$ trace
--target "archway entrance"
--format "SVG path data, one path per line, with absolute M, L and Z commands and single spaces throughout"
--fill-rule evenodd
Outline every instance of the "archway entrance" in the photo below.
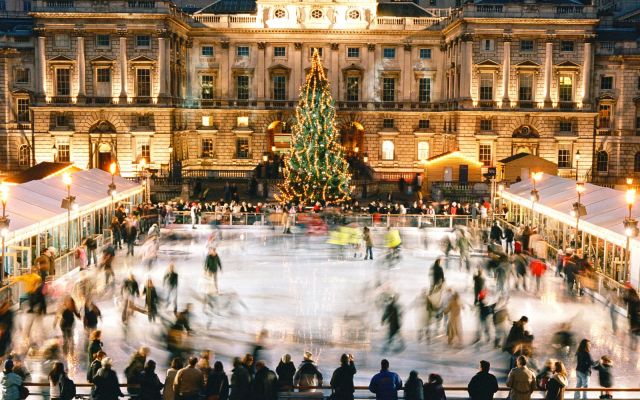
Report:
M 97 160 L 97 164 L 98 168 L 103 169 L 101 170 L 109 171 L 110 163 L 111 165 L 113 159 L 112 154 L 112 147 L 110 143 L 103 142 L 98 145 Z
M 106 120 L 100 120 L 90 127 L 89 132 L 92 139 L 93 153 L 93 164 L 102 170 L 109 171 L 110 164 L 115 161 L 113 143 L 116 133 L 115 126 Z
M 340 131 L 341 143 L 347 156 L 354 156 L 363 151 L 364 139 L 364 127 L 358 122 L 353 121 L 343 125 Z
M 268 126 L 267 130 L 269 141 L 268 145 L 270 150 L 275 154 L 281 155 L 289 152 L 291 140 L 291 124 L 285 121 L 275 120 Z

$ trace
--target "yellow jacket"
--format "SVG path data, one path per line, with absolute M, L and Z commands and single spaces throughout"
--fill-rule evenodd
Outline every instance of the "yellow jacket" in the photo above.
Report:
M 36 273 L 29 273 L 31 274 L 26 274 L 16 277 L 11 277 L 10 280 L 12 282 L 23 282 L 26 293 L 33 293 L 41 286 L 42 280 L 40 276 Z

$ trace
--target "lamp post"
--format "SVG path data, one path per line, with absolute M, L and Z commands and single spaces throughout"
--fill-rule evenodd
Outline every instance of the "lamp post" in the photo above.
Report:
M 579 234 L 579 225 L 580 217 L 586 214 L 585 210 L 581 203 L 581 196 L 586 190 L 584 182 L 577 181 L 576 186 L 576 190 L 578 198 L 577 204 L 576 202 L 573 207 L 573 212 L 576 218 L 575 241 L 575 246 L 577 250 L 579 244 L 582 251 L 582 241 Z
M 117 166 L 115 162 L 111 162 L 109 169 L 111 174 L 111 182 L 109 186 L 108 187 L 108 193 L 111 197 L 111 201 L 112 211 L 115 215 L 115 207 L 114 198 L 117 192 L 116 191 L 116 186 L 114 180 L 115 175 L 117 170 Z
M 147 166 L 147 162 L 145 158 L 141 158 L 139 162 L 140 168 L 141 168 L 140 173 L 140 180 L 142 180 L 142 183 L 144 187 L 144 202 L 146 203 L 150 203 L 150 192 L 149 175 L 146 166 Z
M 0 199 L 2 203 L 2 217 L 0 217 L 0 234 L 2 237 L 2 259 L 0 273 L 0 285 L 2 285 L 4 281 L 5 273 L 5 238 L 8 233 L 9 225 L 10 221 L 6 214 L 6 205 L 8 200 L 9 192 L 9 187 L 3 182 L 0 186 Z
M 580 150 L 576 151 L 575 160 L 576 158 L 576 181 L 579 181 L 579 163 L 581 156 L 579 151 Z
M 71 196 L 71 187 L 72 181 L 70 173 L 64 173 L 62 177 L 63 184 L 67 187 L 67 197 L 63 200 L 62 204 L 62 208 L 67 208 L 67 249 L 71 249 L 71 210 L 75 200 L 75 197 Z
M 638 235 L 638 221 L 632 217 L 632 208 L 635 201 L 636 190 L 631 186 L 633 182 L 633 178 L 627 178 L 626 182 L 628 186 L 626 193 L 625 199 L 628 206 L 628 216 L 624 219 L 624 223 L 626 239 L 625 260 L 625 279 L 628 281 L 630 277 L 630 238 Z
M 531 192 L 532 210 L 532 220 L 535 225 L 535 212 L 534 207 L 536 202 L 539 202 L 540 198 L 538 190 L 536 189 L 536 185 L 537 181 L 541 180 L 544 173 L 540 172 L 532 172 L 531 176 L 533 184 L 533 188 Z

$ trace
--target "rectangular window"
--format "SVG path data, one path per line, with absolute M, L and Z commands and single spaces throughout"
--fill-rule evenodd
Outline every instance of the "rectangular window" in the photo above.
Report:
M 70 145 L 67 143 L 63 144 L 59 143 L 57 145 L 57 162 L 70 162 Z
M 204 158 L 209 158 L 214 157 L 214 146 L 213 139 L 211 138 L 203 138 L 201 141 L 201 157 Z
M 30 122 L 29 102 L 29 98 L 19 98 L 21 99 L 17 99 L 17 122 L 20 123 Z
M 25 1 L 27 0 L 23 1 L 23 11 L 26 12 L 30 12 L 31 10 L 31 1 Z
M 55 70 L 56 82 L 56 96 L 70 96 L 70 68 L 59 68 Z
M 27 68 L 20 68 L 15 70 L 15 82 L 18 84 L 28 84 L 30 81 L 30 70 Z
M 66 114 L 58 113 L 57 113 L 55 117 L 55 126 L 59 128 L 65 128 L 69 127 L 69 122 L 70 122 L 68 117 Z
M 603 90 L 612 90 L 613 88 L 613 77 L 611 76 L 601 76 L 600 85 L 600 89 Z
M 492 164 L 492 146 L 489 144 L 480 144 L 479 147 L 479 151 L 478 160 L 485 166 L 491 166 Z
M 136 97 L 151 97 L 151 73 L 150 69 L 146 68 L 137 68 L 136 71 Z
M 533 52 L 534 50 L 534 41 L 532 40 L 521 40 L 520 43 L 520 51 L 523 52 Z
M 214 75 L 201 75 L 201 98 L 205 100 L 210 100 L 214 98 Z
M 309 57 L 312 58 L 313 56 L 313 51 L 317 49 L 319 56 L 322 57 L 323 55 L 323 48 L 321 47 L 312 47 L 310 48 Z
M 274 47 L 274 57 L 286 57 L 286 47 L 282 46 L 278 46 Z
M 286 100 L 287 98 L 286 91 L 287 93 L 286 77 L 282 75 L 273 76 L 273 100 Z
M 55 34 L 54 39 L 54 47 L 59 48 L 68 48 L 70 45 L 70 38 L 68 34 L 67 34 L 61 33 L 63 34 Z
M 421 102 L 430 102 L 431 86 L 431 79 L 429 78 L 420 78 L 419 81 L 418 101 Z
M 418 128 L 421 129 L 429 129 L 430 127 L 430 120 L 426 119 L 421 119 L 423 120 L 419 120 L 418 124 Z
M 240 159 L 244 159 L 249 158 L 250 153 L 249 152 L 249 139 L 247 138 L 237 138 L 236 141 L 236 158 Z
M 603 129 L 609 129 L 611 125 L 612 105 L 608 104 L 600 104 L 598 112 L 598 128 Z
M 110 46 L 110 35 L 106 34 L 100 34 L 96 35 L 96 47 L 99 48 L 109 48 Z
M 483 131 L 491 131 L 492 129 L 492 120 L 490 119 L 481 119 L 480 122 L 480 130 Z
M 384 119 L 383 120 L 383 128 L 390 129 L 394 128 L 394 119 L 386 118 Z
M 98 83 L 110 83 L 111 81 L 111 69 L 109 68 L 100 68 L 96 69 L 96 79 Z
M 31 156 L 31 152 L 29 146 L 25 144 L 19 146 L 19 165 L 22 166 L 27 166 L 30 164 Z
M 559 131 L 562 132 L 572 132 L 572 122 L 570 121 L 560 121 L 559 124 Z
M 359 101 L 359 88 L 360 78 L 356 76 L 349 76 L 346 83 L 347 85 L 347 101 L 352 101 L 356 102 Z
M 140 145 L 139 151 L 140 157 L 145 159 L 147 163 L 150 162 L 150 157 L 151 153 L 150 149 L 150 145 L 148 142 Z
M 389 102 L 394 102 L 395 100 L 395 78 L 391 78 L 387 77 L 383 79 L 383 86 L 382 101 Z
M 139 48 L 150 48 L 151 46 L 151 37 L 148 35 L 137 35 L 136 38 L 136 47 Z
M 137 126 L 140 128 L 146 128 L 150 127 L 150 115 L 147 114 L 137 115 Z
M 393 141 L 389 140 L 386 140 L 382 142 L 382 159 L 385 160 L 394 160 L 395 153 L 394 150 L 395 146 Z
M 201 55 L 204 57 L 213 57 L 214 55 L 214 46 L 210 45 L 205 45 L 201 47 Z
M 480 99 L 485 101 L 489 100 L 493 100 L 493 74 L 482 73 L 480 77 Z
M 570 168 L 572 167 L 571 158 L 571 150 L 566 148 L 560 148 L 558 151 L 558 167 L 561 168 Z
M 360 48 L 356 47 L 348 47 L 347 50 L 347 58 L 359 58 L 360 56 Z
M 481 50 L 486 52 L 489 51 L 493 51 L 494 49 L 494 41 L 491 39 L 483 39 L 481 43 Z
M 574 50 L 574 42 L 572 41 L 562 41 L 561 44 L 561 51 L 564 52 L 573 52 Z
M 420 59 L 431 59 L 432 54 L 431 53 L 431 49 L 429 48 L 421 48 L 419 51 L 419 55 Z
M 418 160 L 423 161 L 423 160 L 427 160 L 429 157 L 429 142 L 423 141 L 422 141 L 418 143 Z
M 383 58 L 388 59 L 395 59 L 396 53 L 396 49 L 394 48 L 383 48 Z
M 236 89 L 237 99 L 242 100 L 249 100 L 249 76 L 245 75 L 240 75 L 236 77 Z
M 573 101 L 573 78 L 570 76 L 561 76 L 559 79 L 559 101 L 564 102 L 569 102 Z
M 640 116 L 636 116 L 636 136 L 640 136 Z
M 249 57 L 250 53 L 250 48 L 247 46 L 237 46 L 236 51 L 237 58 L 238 57 Z
M 518 94 L 519 98 L 519 101 L 524 102 L 528 102 L 533 101 L 533 80 L 534 74 L 519 74 L 519 90 Z

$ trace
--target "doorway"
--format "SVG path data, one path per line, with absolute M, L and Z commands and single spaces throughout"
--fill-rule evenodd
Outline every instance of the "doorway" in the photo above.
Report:
M 446 182 L 451 182 L 453 178 L 453 171 L 452 167 L 444 167 L 444 173 L 443 180 Z
M 109 171 L 110 164 L 112 163 L 112 147 L 110 143 L 101 143 L 98 145 L 97 160 L 97 167 L 105 171 Z

